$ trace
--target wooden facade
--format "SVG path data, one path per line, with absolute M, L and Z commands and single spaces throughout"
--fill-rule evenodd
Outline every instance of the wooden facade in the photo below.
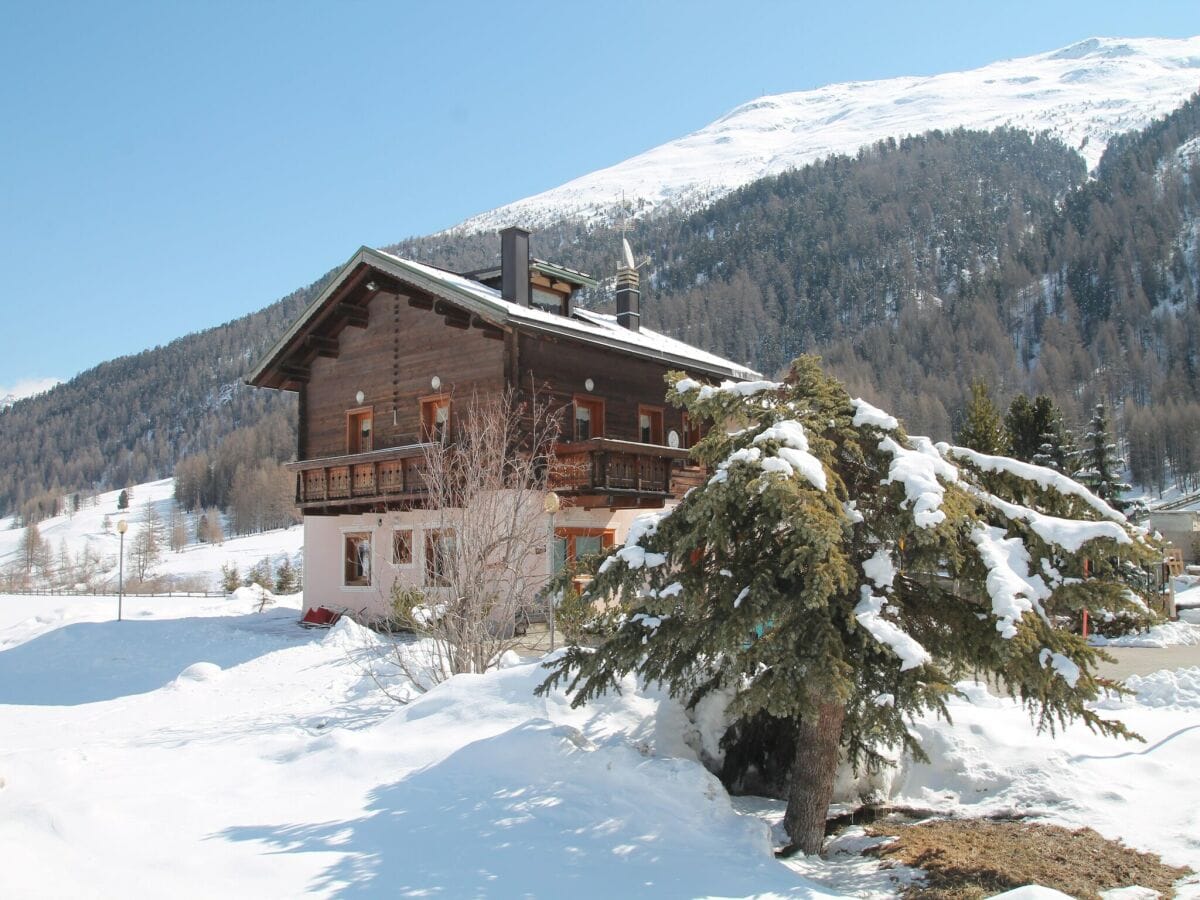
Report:
M 702 479 L 705 474 L 689 462 L 686 443 L 693 439 L 681 411 L 665 404 L 665 373 L 678 368 L 705 382 L 718 380 L 711 366 L 694 368 L 678 358 L 657 358 L 634 342 L 621 347 L 624 335 L 616 325 L 600 341 L 583 328 L 554 330 L 544 324 L 555 316 L 504 317 L 462 290 L 463 279 L 446 273 L 442 284 L 436 271 L 410 263 L 413 273 L 370 264 L 379 253 L 363 249 L 266 359 L 249 382 L 260 386 L 298 390 L 300 407 L 296 494 L 297 503 L 307 515 L 334 515 L 410 508 L 426 502 L 420 470 L 424 455 L 422 445 L 439 427 L 449 400 L 449 439 L 453 439 L 457 403 L 512 387 L 524 395 L 534 392 L 560 412 L 561 431 L 552 483 L 570 504 L 590 508 L 662 505 Z M 576 441 L 576 406 L 591 408 L 587 431 Z

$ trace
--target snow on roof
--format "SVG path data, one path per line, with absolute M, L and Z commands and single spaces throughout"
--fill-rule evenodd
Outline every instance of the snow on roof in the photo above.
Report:
M 568 317 L 533 307 L 528 307 L 503 299 L 499 291 L 464 276 L 380 251 L 371 251 L 393 263 L 419 273 L 429 280 L 450 288 L 490 307 L 510 321 L 539 330 L 552 331 L 616 346 L 668 362 L 714 371 L 740 379 L 756 378 L 760 374 L 747 367 L 668 336 L 645 328 L 633 331 L 618 324 L 615 316 L 577 309 Z

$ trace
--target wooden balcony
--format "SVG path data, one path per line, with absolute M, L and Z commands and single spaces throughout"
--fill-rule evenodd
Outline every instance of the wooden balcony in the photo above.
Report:
M 408 505 L 419 504 L 427 493 L 423 472 L 425 452 L 421 444 L 355 454 L 287 463 L 287 468 L 296 473 L 296 504 L 302 511 L 313 512 L 327 508 L 332 512 L 352 512 L 357 508 L 376 509 L 382 504 Z
M 682 495 L 688 488 L 700 483 L 705 475 L 703 468 L 691 464 L 688 451 L 684 449 L 603 438 L 594 438 L 589 440 L 558 444 L 550 482 L 551 488 L 559 493 L 574 495 L 598 495 L 603 497 L 659 501 Z
M 690 463 L 687 450 L 596 437 L 590 440 L 559 444 L 550 478 L 550 488 L 584 506 L 659 505 L 703 481 L 706 471 Z M 425 462 L 423 445 L 417 444 L 368 452 L 287 463 L 285 467 L 296 473 L 296 505 L 307 514 L 364 512 L 424 505 L 429 495 L 423 473 Z

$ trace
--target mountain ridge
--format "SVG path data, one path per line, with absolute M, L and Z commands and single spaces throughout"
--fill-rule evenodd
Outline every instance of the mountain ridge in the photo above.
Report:
M 699 130 L 545 191 L 470 217 L 440 234 L 454 235 L 499 229 L 507 225 L 543 226 L 555 220 L 608 221 L 625 213 L 645 215 L 666 205 L 684 211 L 703 206 L 752 181 L 839 154 L 851 154 L 880 140 L 960 127 L 979 131 L 1007 125 L 1036 134 L 1046 130 L 1083 155 L 1092 170 L 1112 136 L 1140 128 L 1178 106 L 1200 87 L 1200 38 L 1091 38 L 1044 53 L 994 62 L 974 70 L 833 84 L 810 90 L 768 95 L 743 103 Z

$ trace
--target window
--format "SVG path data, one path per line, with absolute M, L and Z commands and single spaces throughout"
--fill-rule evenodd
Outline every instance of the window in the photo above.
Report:
M 602 400 L 593 398 L 575 397 L 574 402 L 574 425 L 573 436 L 574 440 L 586 440 L 604 435 L 604 405 Z
M 430 586 L 449 586 L 451 570 L 456 547 L 454 531 L 450 529 L 426 531 L 425 554 L 426 584 Z
M 423 439 L 432 442 L 443 442 L 448 438 L 450 418 L 450 395 L 438 395 L 421 399 L 421 416 Z
M 638 406 L 638 433 L 640 442 L 647 444 L 663 444 L 663 411 L 661 407 Z
M 703 433 L 700 422 L 692 420 L 685 411 L 682 418 L 683 448 L 690 448 L 695 446 L 703 437 Z
M 609 529 L 563 528 L 555 530 L 555 536 L 552 548 L 552 565 L 555 573 L 560 572 L 567 564 L 602 552 L 614 544 L 615 532 Z
M 412 546 L 413 533 L 411 529 L 397 529 L 393 531 L 392 550 L 392 563 L 396 566 L 410 566 L 413 561 L 412 556 L 413 544 Z
M 373 413 L 370 407 L 348 410 L 347 417 L 347 453 L 354 453 L 369 452 L 372 448 L 372 435 Z
M 371 586 L 371 537 L 369 533 L 362 532 L 344 534 L 344 585 L 349 586 Z

